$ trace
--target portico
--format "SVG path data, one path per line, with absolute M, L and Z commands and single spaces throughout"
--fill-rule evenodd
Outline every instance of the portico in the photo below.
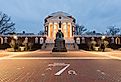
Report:
M 47 36 L 47 41 L 50 42 L 54 42 L 56 36 L 56 32 L 57 34 L 58 30 L 61 30 L 64 35 L 64 39 L 66 40 L 66 43 L 70 41 L 67 40 L 73 40 L 74 31 L 75 25 L 75 19 L 70 15 L 66 13 L 62 12 L 55 12 L 57 13 L 53 13 L 46 18 L 45 21 L 45 33 Z
M 59 24 L 57 23 L 49 23 L 48 37 L 51 38 L 55 39 L 56 33 L 59 31 L 57 30 L 61 30 L 63 32 L 64 36 L 64 38 L 68 38 L 72 37 L 72 29 L 71 31 L 72 27 L 71 29 L 71 23 L 62 23 L 61 26 L 63 28 L 59 28 Z

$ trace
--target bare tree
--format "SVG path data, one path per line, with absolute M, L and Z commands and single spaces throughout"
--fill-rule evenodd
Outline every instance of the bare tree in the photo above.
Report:
M 1 12 L 0 13 L 0 34 L 9 33 L 10 33 L 14 32 L 15 28 L 14 27 L 15 23 L 11 22 L 11 19 L 8 15 Z
M 120 28 L 119 28 L 115 26 L 109 26 L 107 31 L 105 32 L 109 35 L 115 35 L 119 33 L 120 32 Z
M 81 35 L 82 34 L 86 31 L 88 30 L 85 28 L 86 27 L 82 25 L 76 24 L 76 32 L 74 32 L 78 35 Z
M 38 35 L 44 35 L 44 31 L 40 30 L 42 31 L 39 31 Z

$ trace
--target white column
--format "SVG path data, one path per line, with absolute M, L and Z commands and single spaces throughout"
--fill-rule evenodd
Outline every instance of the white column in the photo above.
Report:
M 82 37 L 82 43 L 85 43 L 85 39 L 86 38 Z
M 38 43 L 38 37 L 35 38 L 35 43 Z
M 67 38 L 67 27 L 65 22 L 63 23 L 64 25 L 64 32 L 65 36 L 63 36 Z
M 40 40 L 40 44 L 43 44 L 44 42 L 44 40 L 41 36 Z
M 7 39 L 9 38 L 5 37 L 4 40 L 5 40 L 4 43 L 7 43 Z
M 72 37 L 72 26 L 70 22 L 70 37 Z
M 55 23 L 53 23 L 53 36 L 55 40 L 55 35 L 56 27 Z
M 76 38 L 76 43 L 79 44 L 80 44 L 80 38 L 78 38 L 80 37 Z
M 49 36 L 48 34 L 49 38 L 52 38 L 53 36 L 53 23 L 49 23 L 49 28 L 48 30 L 49 34 L 48 32 Z M 52 32 L 52 37 L 51 34 L 51 30 Z M 52 27 L 52 31 L 51 29 Z
M 50 22 L 48 25 L 48 37 L 50 37 Z
M 3 44 L 3 39 L 4 38 L 0 37 L 1 41 L 1 44 Z
M 58 32 L 58 23 L 54 23 L 54 36 L 53 34 L 55 40 L 56 37 L 56 33 Z
M 68 25 L 66 21 L 66 35 L 68 39 Z
M 94 36 L 93 38 L 92 36 L 91 40 L 95 40 Z
M 28 43 L 28 37 L 25 38 L 25 43 Z
M 114 43 L 114 38 L 112 36 L 111 41 L 111 43 Z
M 45 31 L 44 35 L 47 35 L 47 26 L 45 26 Z
M 52 34 L 52 38 L 54 38 L 54 21 L 53 23 Z

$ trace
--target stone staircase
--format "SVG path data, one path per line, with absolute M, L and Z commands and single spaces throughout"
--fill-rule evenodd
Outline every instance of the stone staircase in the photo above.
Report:
M 72 38 L 65 38 L 65 41 L 66 45 L 65 45 L 68 51 L 71 50 L 69 51 L 78 50 L 78 48 L 77 43 L 76 45 L 74 38 L 73 40 L 73 36 Z M 45 42 L 42 47 L 42 50 L 52 50 L 54 47 L 54 43 L 55 43 L 53 38 L 47 38 Z
M 77 51 L 78 49 L 78 47 L 76 43 L 66 43 L 66 45 L 65 45 L 68 51 Z M 54 43 L 44 43 L 42 47 L 42 51 L 43 50 L 51 51 L 54 47 Z
M 54 43 L 44 43 L 42 47 L 42 50 L 52 51 L 53 47 L 54 47 Z
M 75 51 L 79 50 L 79 49 L 76 43 L 67 43 L 66 46 L 67 50 L 70 51 Z
M 72 38 L 65 38 L 64 41 L 65 39 L 65 43 L 72 43 L 70 44 L 75 43 L 75 40 Z M 46 43 L 55 43 L 54 40 L 56 39 L 51 38 L 47 38 L 45 42 Z

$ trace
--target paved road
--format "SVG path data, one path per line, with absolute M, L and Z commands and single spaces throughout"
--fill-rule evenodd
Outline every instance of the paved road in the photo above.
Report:
M 51 57 L 32 57 L 27 57 L 26 55 L 24 58 L 22 54 L 22 57 L 11 57 L 5 58 L 0 60 L 0 82 L 121 82 L 121 61 L 117 59 L 112 59 L 106 56 L 106 57 L 99 56 L 94 57 L 94 56 L 81 57 L 81 56 L 78 58 L 69 57 L 69 59 L 66 58 L 68 57 L 55 57 L 57 58 Z M 88 54 L 89 56 L 89 53 Z

